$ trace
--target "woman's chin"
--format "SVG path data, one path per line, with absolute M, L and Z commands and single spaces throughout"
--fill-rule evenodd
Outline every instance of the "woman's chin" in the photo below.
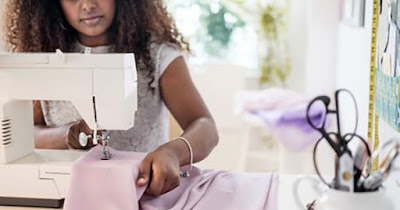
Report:
M 105 30 L 97 29 L 92 29 L 90 30 L 80 30 L 79 32 L 79 36 L 81 41 L 85 41 L 86 40 L 92 42 L 103 42 L 109 39 L 108 38 L 106 31 L 105 33 Z M 81 43 L 84 44 L 86 43 Z

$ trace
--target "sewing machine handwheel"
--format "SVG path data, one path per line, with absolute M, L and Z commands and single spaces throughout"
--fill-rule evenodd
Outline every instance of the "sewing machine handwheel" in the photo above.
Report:
M 83 132 L 80 132 L 79 137 L 79 142 L 82 147 L 85 147 L 87 145 L 88 141 L 88 138 L 91 137 L 87 135 Z

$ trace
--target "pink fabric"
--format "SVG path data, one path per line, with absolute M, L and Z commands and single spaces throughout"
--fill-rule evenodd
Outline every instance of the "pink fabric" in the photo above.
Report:
M 276 210 L 278 176 L 274 173 L 245 173 L 209 170 L 204 170 L 194 167 L 189 178 L 182 178 L 179 186 L 172 191 L 161 196 L 155 197 L 144 195 L 145 187 L 139 187 L 135 184 L 138 174 L 138 166 L 146 154 L 140 153 L 124 152 L 112 150 L 115 156 L 112 160 L 104 161 L 100 160 L 101 155 L 101 151 L 100 147 L 95 147 L 85 155 L 75 162 L 73 166 L 70 189 L 63 209 L 84 210 L 88 209 L 105 210 L 121 209 L 126 210 L 146 210 L 173 209 L 177 210 L 186 209 L 215 209 L 222 210 L 227 209 L 231 210 L 236 209 L 253 209 Z
M 141 197 L 145 188 L 135 187 L 135 181 L 138 176 L 138 168 L 141 160 L 144 158 L 145 154 L 141 153 L 124 152 L 112 150 L 114 157 L 110 160 L 100 160 L 102 153 L 101 146 L 96 146 L 80 158 L 73 164 L 69 190 L 64 205 L 64 209 L 68 210 L 126 210 L 138 210 L 138 205 L 137 198 Z

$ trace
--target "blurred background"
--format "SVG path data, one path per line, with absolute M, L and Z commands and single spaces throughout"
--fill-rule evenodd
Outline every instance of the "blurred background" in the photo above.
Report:
M 300 109 L 305 102 L 320 94 L 332 95 L 337 88 L 347 88 L 355 94 L 359 108 L 359 123 L 358 134 L 367 137 L 369 74 L 372 8 L 372 1 L 343 0 L 339 1 L 323 0 L 170 0 L 166 2 L 178 26 L 191 42 L 194 54 L 189 61 L 193 77 L 212 113 L 217 122 L 220 139 L 220 144 L 208 159 L 199 164 L 203 167 L 249 171 L 269 171 L 274 170 L 284 173 L 314 173 L 312 162 L 312 146 L 319 136 L 295 123 L 279 124 L 274 120 Z M 331 173 L 333 169 L 332 150 L 324 144 L 318 153 L 320 166 L 325 173 Z M 179 129 L 171 122 L 171 137 L 179 134 Z M 254 113 L 254 109 L 262 109 L 267 112 L 267 117 Z M 349 19 L 343 18 L 350 9 Z M 354 14 L 358 8 L 361 14 Z
M 293 114 L 304 108 L 307 101 L 320 94 L 332 95 L 337 88 L 348 88 L 355 94 L 359 108 L 359 134 L 366 137 L 367 133 L 369 88 L 369 73 L 371 38 L 372 0 L 212 0 L 166 0 L 166 4 L 178 27 L 190 42 L 193 52 L 188 61 L 193 79 L 216 120 L 221 142 L 208 159 L 200 163 L 200 167 L 244 171 L 278 171 L 284 173 L 313 173 L 312 153 L 313 143 L 320 137 L 302 125 L 291 120 L 303 120 Z M 319 160 L 324 171 L 333 171 L 333 166 L 329 147 L 323 146 L 318 154 L 323 154 Z M 180 129 L 170 116 L 170 139 L 180 134 Z M 363 2 L 364 6 L 354 15 L 358 2 Z M 283 116 L 288 116 L 289 122 L 276 121 Z M 350 21 L 343 18 L 347 10 L 354 11 L 349 13 Z M 265 115 L 254 114 L 256 109 L 263 109 Z M 4 0 L 0 0 L 0 10 L 4 5 Z

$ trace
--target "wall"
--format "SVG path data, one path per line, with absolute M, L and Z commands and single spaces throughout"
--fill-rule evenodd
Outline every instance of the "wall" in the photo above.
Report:
M 329 94 L 335 89 L 336 85 L 335 79 L 336 75 L 337 48 L 339 1 L 326 0 L 290 0 L 289 40 L 292 62 L 292 73 L 288 83 L 290 88 L 312 96 L 318 94 Z
M 291 74 L 288 79 L 288 84 L 289 88 L 300 91 L 301 92 L 305 92 L 305 88 L 306 56 L 305 49 L 306 51 L 308 43 L 307 34 L 307 28 L 308 26 L 306 22 L 306 4 L 302 1 L 295 0 L 291 0 L 289 4 L 289 19 L 288 32 L 289 46 L 291 58 L 291 64 L 292 70 Z
M 309 46 L 306 50 L 307 56 L 306 60 L 307 64 L 306 80 L 306 93 L 310 95 L 323 94 L 329 94 L 335 89 L 337 49 L 338 17 L 338 1 L 326 0 L 309 0 L 307 6 L 308 14 L 307 18 L 309 34 Z
M 338 88 L 346 88 L 352 91 L 356 98 L 358 103 L 359 113 L 359 132 L 363 137 L 367 137 L 368 115 L 370 57 L 372 18 L 372 0 L 366 0 L 365 17 L 365 22 L 364 27 L 354 27 L 346 25 L 338 20 L 340 11 L 339 4 L 340 1 L 322 0 L 292 0 L 291 3 L 289 32 L 293 71 L 289 84 L 290 88 L 306 93 L 307 95 L 324 94 L 329 94 Z M 380 132 L 393 136 L 394 131 L 390 130 L 384 123 Z
M 372 17 L 372 0 L 366 0 L 365 17 L 365 26 L 361 28 L 352 27 L 341 23 L 339 25 L 338 59 L 337 74 L 337 88 L 346 88 L 352 91 L 356 98 L 358 103 L 359 113 L 359 132 L 363 137 L 367 137 L 368 119 L 369 83 L 371 39 Z

